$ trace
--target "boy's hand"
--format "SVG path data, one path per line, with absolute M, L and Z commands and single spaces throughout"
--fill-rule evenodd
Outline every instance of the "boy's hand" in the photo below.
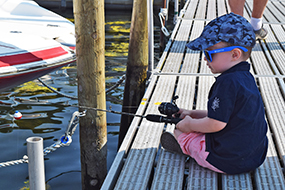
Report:
M 181 108 L 179 110 L 173 117 L 176 117 L 176 115 L 179 115 L 179 118 L 184 119 L 186 115 L 190 116 L 191 114 L 191 110 L 188 110 Z
M 192 118 L 188 115 L 185 115 L 183 120 L 182 120 L 176 124 L 176 129 L 177 129 L 184 133 L 188 133 L 195 132 L 190 128 L 192 127 L 188 124 L 191 123 Z M 181 116 L 180 117 L 181 119 Z

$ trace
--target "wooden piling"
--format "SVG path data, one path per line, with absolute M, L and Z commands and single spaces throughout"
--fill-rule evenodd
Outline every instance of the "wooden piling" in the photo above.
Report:
M 135 113 L 138 106 L 145 91 L 145 84 L 147 76 L 148 58 L 148 32 L 147 9 L 147 0 L 134 0 L 133 5 L 133 9 L 131 23 L 130 37 L 129 46 L 127 66 L 125 87 L 124 90 L 123 106 L 122 111 L 124 112 Z M 119 139 L 119 147 L 124 137 L 133 118 L 132 116 L 122 115 L 121 120 Z
M 91 1 L 79 0 L 74 0 L 74 15 L 75 21 L 76 43 L 77 66 L 78 88 L 78 102 L 80 106 L 85 106 L 103 109 L 106 109 L 105 84 L 105 58 L 104 54 L 105 50 L 105 30 L 104 7 L 104 1 L 102 0 Z M 100 188 L 107 173 L 107 163 L 106 159 L 107 155 L 107 138 L 106 115 L 107 113 L 88 109 L 85 117 L 80 118 L 80 137 L 81 159 L 82 190 L 93 189 L 100 189 Z

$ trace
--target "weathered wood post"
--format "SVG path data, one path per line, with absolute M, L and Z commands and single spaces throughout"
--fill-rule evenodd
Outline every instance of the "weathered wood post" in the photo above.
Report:
M 148 32 L 147 9 L 147 0 L 133 0 L 133 9 L 131 22 L 130 37 L 129 45 L 127 66 L 125 87 L 124 90 L 123 106 L 122 111 L 124 112 L 135 113 L 138 106 L 144 94 L 145 90 L 145 84 L 147 76 L 148 58 Z M 119 147 L 124 137 L 133 118 L 132 116 L 122 115 L 121 120 L 120 132 L 119 137 Z
M 78 100 L 79 106 L 85 106 L 103 109 L 106 109 L 105 84 L 105 58 L 104 54 L 105 50 L 105 30 L 104 7 L 104 0 L 89 1 L 83 0 L 74 0 L 74 15 L 75 21 L 76 43 L 77 66 L 78 88 Z M 81 159 L 82 190 L 93 189 L 99 189 L 102 184 L 107 173 L 107 163 L 106 159 L 107 153 L 107 140 L 106 113 L 92 110 L 88 110 L 85 117 L 80 117 L 80 137 Z

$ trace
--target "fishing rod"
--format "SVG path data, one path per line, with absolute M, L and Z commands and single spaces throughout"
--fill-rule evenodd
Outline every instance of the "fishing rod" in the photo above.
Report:
M 123 115 L 127 115 L 135 117 L 139 117 L 147 119 L 148 121 L 157 122 L 161 122 L 173 124 L 177 124 L 178 122 L 182 120 L 183 119 L 180 119 L 178 114 L 176 113 L 180 110 L 179 109 L 176 104 L 176 100 L 178 97 L 179 96 L 174 96 L 173 98 L 173 102 L 163 102 L 159 105 L 158 109 L 161 114 L 167 115 L 166 117 L 161 115 L 153 114 L 149 114 L 145 116 L 144 115 L 134 114 L 132 113 L 115 111 L 110 109 L 103 109 L 85 106 L 73 105 L 71 105 L 67 103 L 63 104 L 65 106 L 70 106 L 79 108 L 84 109 L 91 109 L 97 111 L 101 111 L 106 112 Z M 175 117 L 172 117 L 172 115 L 175 115 Z M 20 99 L 20 101 L 24 101 L 22 100 Z
M 71 105 L 69 106 L 76 107 L 83 109 L 91 109 L 93 110 L 106 112 L 123 115 L 127 115 L 135 117 L 139 117 L 147 119 L 149 121 L 163 123 L 176 124 L 183 119 L 176 117 L 178 116 L 177 114 L 175 118 L 171 116 L 179 111 L 179 109 L 175 103 L 175 100 L 174 103 L 166 102 L 162 102 L 158 108 L 161 114 L 164 114 L 168 116 L 164 116 L 155 114 L 149 114 L 145 116 L 143 115 L 136 114 L 125 112 L 116 111 L 109 109 L 103 109 L 91 107 L 83 106 L 79 106 Z

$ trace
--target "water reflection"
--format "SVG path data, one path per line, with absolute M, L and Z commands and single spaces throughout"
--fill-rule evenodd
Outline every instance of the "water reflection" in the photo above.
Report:
M 16 160 L 22 158 L 26 153 L 26 138 L 33 136 L 41 136 L 44 140 L 44 148 L 51 145 L 59 139 L 64 133 L 69 123 L 73 112 L 79 110 L 75 107 L 66 106 L 68 104 L 73 105 L 77 105 L 77 100 L 61 96 L 51 91 L 42 85 L 38 80 L 34 80 L 18 87 L 7 91 L 0 94 L 0 151 L 4 153 L 0 155 L 0 162 Z M 81 189 L 79 131 L 78 127 L 73 136 L 71 145 L 68 147 L 61 148 L 45 156 L 45 169 L 46 179 L 49 189 L 54 190 L 64 189 L 77 190 Z M 125 74 L 128 50 L 129 32 L 131 12 L 107 17 L 106 18 L 106 89 L 112 86 Z M 41 78 L 45 83 L 51 86 L 60 92 L 69 96 L 77 96 L 76 63 L 70 65 Z M 28 181 L 28 164 L 22 164 L 20 165 L 0 168 L 0 179 L 1 189 L 26 189 Z M 108 168 L 109 168 L 115 156 L 117 148 L 120 115 L 107 113 L 108 143 Z M 121 111 L 121 106 L 123 95 L 123 84 L 106 95 L 107 107 L 111 106 L 114 111 Z M 13 115 L 17 109 L 23 114 L 21 120 L 14 120 Z M 13 178 L 13 183 L 9 180 Z
M 73 112 L 78 110 L 76 107 L 66 106 L 68 104 L 73 105 L 77 105 L 77 100 L 61 96 L 51 91 L 45 87 L 37 80 L 23 84 L 16 88 L 5 91 L 0 94 L 0 152 L 0 162 L 15 160 L 23 157 L 26 153 L 26 138 L 33 136 L 41 136 L 44 140 L 44 148 L 51 145 L 59 139 L 64 133 L 69 123 Z M 106 41 L 105 62 L 106 90 L 112 86 L 125 74 L 126 68 L 129 38 L 131 12 L 121 12 L 117 13 L 106 14 Z M 60 190 L 64 189 L 77 190 L 81 189 L 79 129 L 77 129 L 72 137 L 72 144 L 68 147 L 60 148 L 55 152 L 45 156 L 45 169 L 46 179 L 50 190 Z M 76 63 L 70 65 L 41 78 L 46 83 L 62 93 L 72 97 L 77 96 Z M 15 166 L 0 168 L 0 179 L 1 189 L 26 189 L 28 177 L 28 164 L 22 164 Z M 121 116 L 117 114 L 107 113 L 108 143 L 108 157 L 107 166 L 110 167 L 116 154 L 120 121 Z M 124 87 L 124 83 L 122 85 L 106 94 L 106 107 L 112 106 L 112 110 L 121 112 Z M 21 120 L 14 120 L 12 117 L 16 110 L 20 111 L 23 116 Z M 159 57 L 158 52 L 155 57 Z

